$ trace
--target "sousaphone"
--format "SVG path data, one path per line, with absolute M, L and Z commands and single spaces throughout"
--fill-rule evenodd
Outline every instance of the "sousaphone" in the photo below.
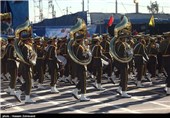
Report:
M 15 33 L 16 40 L 15 41 L 14 45 L 16 53 L 19 59 L 18 61 L 25 63 L 29 65 L 31 64 L 34 65 L 36 64 L 36 61 L 37 55 L 33 48 L 32 43 L 26 44 L 25 44 L 21 41 L 25 39 L 21 36 L 21 33 L 27 33 L 29 36 L 30 39 L 32 35 L 32 27 L 29 20 L 28 20 L 23 24 L 22 24 L 16 28 Z M 22 52 L 20 48 L 21 45 L 25 45 L 28 49 L 30 53 L 29 54 L 29 63 L 24 60 Z
M 119 38 L 119 33 L 120 35 L 122 31 L 124 33 L 128 36 L 127 37 L 131 35 L 131 23 L 129 22 L 127 17 L 125 16 L 124 15 L 120 23 L 117 24 L 114 29 L 114 36 L 111 41 L 110 44 L 109 49 L 110 47 L 110 53 L 113 58 L 118 61 L 122 63 L 127 63 L 131 61 L 133 57 L 133 48 L 126 42 L 124 43 L 125 47 L 125 51 L 127 55 L 125 55 L 127 56 L 123 58 L 118 55 L 115 49 L 115 44 L 116 42 Z
M 70 33 L 70 39 L 67 46 L 67 51 L 70 57 L 74 62 L 79 64 L 82 65 L 87 65 L 91 62 L 92 58 L 91 52 L 86 49 L 83 50 L 85 50 L 84 54 L 85 52 L 88 56 L 88 59 L 82 60 L 78 59 L 75 55 L 73 51 L 73 44 L 75 41 L 76 40 L 75 35 L 76 33 L 83 34 L 84 36 L 83 40 L 84 39 L 86 38 L 87 29 L 86 24 L 84 20 L 80 18 L 77 18 L 77 23 L 71 28 Z

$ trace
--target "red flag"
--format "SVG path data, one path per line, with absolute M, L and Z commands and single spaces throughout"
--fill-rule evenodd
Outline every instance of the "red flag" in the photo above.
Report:
M 114 17 L 112 16 L 110 16 L 110 18 L 108 22 L 108 27 L 110 27 L 114 21 Z

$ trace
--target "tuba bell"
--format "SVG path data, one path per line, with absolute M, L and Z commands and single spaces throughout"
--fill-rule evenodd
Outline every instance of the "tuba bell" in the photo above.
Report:
M 36 63 L 37 55 L 34 49 L 33 50 L 33 46 L 32 42 L 28 43 L 29 44 L 25 44 L 21 41 L 23 40 L 24 40 L 24 39 L 21 34 L 26 34 L 29 36 L 27 37 L 31 39 L 32 33 L 32 28 L 30 23 L 28 19 L 24 24 L 22 24 L 16 28 L 15 32 L 15 36 L 17 40 L 16 39 L 14 45 L 15 51 L 19 59 L 18 61 L 25 63 L 29 65 L 32 64 L 30 65 L 35 65 Z M 28 53 L 29 51 L 28 55 L 29 63 L 28 63 L 24 60 L 23 55 L 20 49 L 21 44 L 22 45 L 25 45 L 28 49 Z
M 74 62 L 79 64 L 82 65 L 87 65 L 91 62 L 92 58 L 92 55 L 90 51 L 86 49 L 85 48 L 83 45 L 85 52 L 83 53 L 88 55 L 88 59 L 84 60 L 81 60 L 76 57 L 73 51 L 72 46 L 73 48 L 73 43 L 74 43 L 76 39 L 75 40 L 75 35 L 76 33 L 83 34 L 84 36 L 83 40 L 84 38 L 85 40 L 86 36 L 87 30 L 85 21 L 83 19 L 79 18 L 77 18 L 77 23 L 71 28 L 70 33 L 70 39 L 67 46 L 67 51 L 70 57 Z
M 118 55 L 116 52 L 115 48 L 115 44 L 117 41 L 119 37 L 119 34 L 123 33 L 122 32 L 126 34 L 127 36 L 127 37 L 131 35 L 131 23 L 129 22 L 127 17 L 125 16 L 124 15 L 120 23 L 117 24 L 114 29 L 114 37 L 111 39 L 109 48 L 110 52 L 110 53 L 112 57 L 113 58 L 118 61 L 122 63 L 127 63 L 131 61 L 133 57 L 133 49 L 126 41 L 124 44 L 126 50 L 124 51 L 127 53 L 126 57 L 123 58 L 119 56 Z

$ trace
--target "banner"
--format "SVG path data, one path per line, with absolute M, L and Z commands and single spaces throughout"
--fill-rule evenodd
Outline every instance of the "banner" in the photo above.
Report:
M 69 37 L 69 34 L 70 28 L 63 28 L 59 27 L 61 28 L 56 27 L 54 28 L 46 28 L 45 32 L 45 36 L 48 37 L 56 37 L 60 38 L 63 37 L 67 37 L 65 36 Z

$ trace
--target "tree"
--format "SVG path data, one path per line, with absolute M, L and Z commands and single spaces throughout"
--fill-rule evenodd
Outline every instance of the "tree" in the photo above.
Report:
M 147 10 L 148 9 L 150 13 L 155 14 L 159 12 L 159 6 L 157 2 L 157 1 L 153 2 L 150 2 L 150 6 L 147 6 Z

